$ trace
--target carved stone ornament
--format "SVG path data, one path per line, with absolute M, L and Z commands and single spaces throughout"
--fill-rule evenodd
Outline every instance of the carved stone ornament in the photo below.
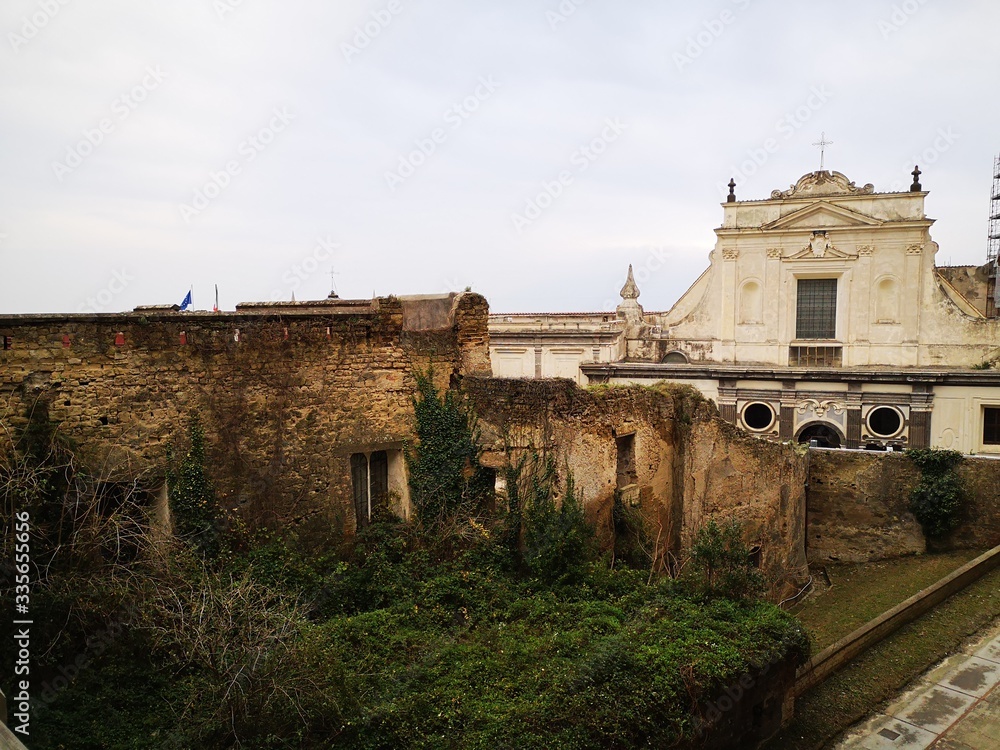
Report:
M 739 250 L 735 248 L 723 248 L 723 256 L 724 260 L 729 261 L 734 261 L 738 260 L 739 256 Z
M 780 260 L 783 254 L 781 248 L 767 248 L 767 258 Z
M 799 414 L 804 414 L 811 409 L 814 413 L 816 417 L 822 419 L 830 411 L 838 415 L 842 414 L 846 408 L 843 404 L 833 400 L 827 400 L 819 401 L 815 399 L 807 399 L 800 402 L 796 408 Z
M 800 251 L 785 259 L 794 261 L 803 260 L 811 260 L 819 258 L 846 260 L 853 260 L 856 256 L 851 256 L 835 247 L 825 231 L 817 231 L 812 233 L 809 243 Z
M 833 248 L 832 243 L 825 233 L 814 233 L 811 238 L 809 247 L 813 255 L 821 258 L 825 256 L 827 252 Z
M 627 280 L 620 292 L 620 295 L 623 300 L 637 300 L 641 294 L 637 286 L 634 278 L 632 265 L 630 263 L 628 270 Z
M 858 256 L 869 257 L 873 255 L 874 250 L 874 246 L 870 245 L 862 245 L 857 247 L 857 252 Z
M 917 244 L 908 246 L 905 251 L 907 255 L 921 255 L 923 251 L 923 245 Z
M 874 193 L 874 185 L 868 184 L 862 187 L 858 187 L 843 174 L 824 170 L 810 173 L 802 177 L 786 191 L 774 190 L 771 195 L 771 200 L 777 200 L 801 197 L 811 197 L 837 195 L 868 195 Z

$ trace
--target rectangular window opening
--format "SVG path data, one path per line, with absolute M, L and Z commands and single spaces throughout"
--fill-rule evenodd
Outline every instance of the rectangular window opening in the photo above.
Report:
M 983 443 L 986 445 L 1000 445 L 1000 408 L 994 407 L 985 407 L 983 421 Z
M 789 365 L 807 367 L 842 367 L 842 347 L 808 346 L 791 346 L 789 353 Z
M 350 456 L 352 491 L 358 530 L 367 527 L 381 512 L 391 512 L 402 518 L 408 518 L 410 514 L 408 483 L 403 451 L 395 449 L 373 451 L 369 453 L 355 453 Z
M 638 483 L 635 455 L 635 434 L 630 434 L 616 437 L 617 463 L 617 488 L 621 489 Z
M 837 279 L 799 279 L 797 283 L 796 316 L 796 339 L 816 339 L 831 340 L 836 338 L 837 297 Z

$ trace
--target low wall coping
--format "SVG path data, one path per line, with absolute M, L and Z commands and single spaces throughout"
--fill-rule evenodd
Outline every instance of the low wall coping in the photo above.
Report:
M 954 594 L 960 591 L 1000 565 L 1000 545 L 969 562 L 945 577 L 872 620 L 817 654 L 798 670 L 794 689 L 796 697 L 818 684 L 873 645 L 879 642 L 906 624 L 914 620 Z

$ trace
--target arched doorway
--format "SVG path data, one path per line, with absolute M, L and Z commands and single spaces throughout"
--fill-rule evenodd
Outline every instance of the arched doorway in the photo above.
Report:
M 817 422 L 809 424 L 800 431 L 798 438 L 798 443 L 808 444 L 813 440 L 817 441 L 818 447 L 829 448 L 840 448 L 842 445 L 842 438 L 840 434 L 833 426 L 826 423 Z

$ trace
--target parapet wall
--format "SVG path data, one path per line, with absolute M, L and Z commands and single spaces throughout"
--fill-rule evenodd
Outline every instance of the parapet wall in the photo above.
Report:
M 810 452 L 809 488 L 807 498 L 808 537 L 807 549 L 810 562 L 866 562 L 926 552 L 927 542 L 918 523 L 909 510 L 909 498 L 920 477 L 918 468 L 903 453 L 858 452 L 815 450 Z M 959 527 L 945 539 L 936 543 L 935 548 L 991 548 L 1000 544 L 1000 460 L 967 456 L 956 469 L 966 496 Z
M 276 305 L 241 305 L 235 313 L 185 313 L 157 310 L 98 315 L 33 315 L 0 317 L 0 419 L 7 425 L 19 424 L 30 409 L 44 409 L 65 435 L 114 472 L 164 477 L 168 442 L 184 443 L 188 418 L 198 414 L 206 429 L 211 473 L 222 502 L 293 525 L 311 520 L 317 529 L 356 528 L 349 459 L 352 453 L 399 447 L 413 436 L 412 399 L 416 392 L 415 373 L 432 368 L 439 388 L 465 375 L 489 374 L 488 305 L 483 296 L 467 293 L 433 298 L 399 298 Z

